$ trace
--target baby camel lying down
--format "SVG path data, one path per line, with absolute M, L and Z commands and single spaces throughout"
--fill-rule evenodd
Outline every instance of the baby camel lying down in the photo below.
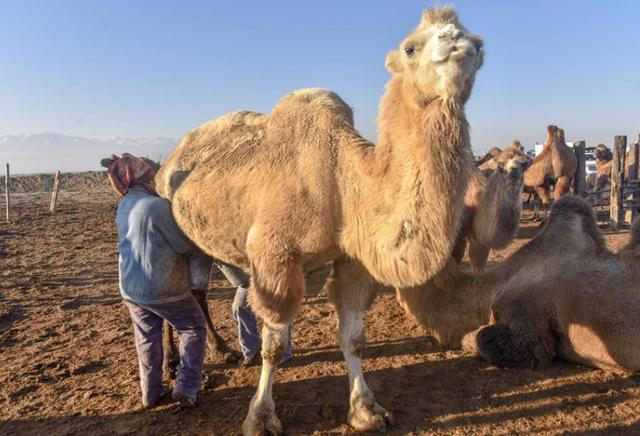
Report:
M 567 195 L 557 202 L 552 210 L 549 221 L 541 233 L 503 262 L 476 275 L 462 271 L 451 261 L 439 276 L 420 287 L 396 290 L 401 305 L 443 342 L 479 353 L 484 359 L 499 366 L 536 368 L 550 365 L 555 357 L 599 368 L 640 371 L 640 220 L 636 220 L 631 230 L 629 243 L 617 254 L 610 252 L 606 247 L 592 210 L 584 199 Z

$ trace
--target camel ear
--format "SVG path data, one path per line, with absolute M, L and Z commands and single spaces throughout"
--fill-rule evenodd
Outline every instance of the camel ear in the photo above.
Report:
M 401 61 L 399 57 L 398 51 L 392 51 L 388 53 L 385 62 L 385 67 L 389 72 L 393 74 L 399 74 L 402 70 L 402 65 Z

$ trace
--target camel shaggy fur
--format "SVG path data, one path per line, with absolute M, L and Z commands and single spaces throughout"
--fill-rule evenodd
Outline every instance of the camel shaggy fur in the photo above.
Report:
M 640 219 L 632 226 L 629 244 L 616 255 L 607 249 L 592 210 L 584 199 L 568 195 L 556 203 L 542 232 L 503 262 L 481 274 L 464 273 L 452 261 L 440 274 L 423 286 L 398 290 L 398 296 L 404 308 L 414 315 L 442 341 L 454 346 L 462 344 L 464 349 L 478 353 L 487 360 L 499 366 L 536 368 L 548 366 L 557 358 L 608 370 L 640 370 L 640 291 L 637 284 L 640 278 Z M 561 256 L 549 255 L 561 252 Z
M 479 168 L 474 171 L 465 195 L 465 207 L 460 230 L 453 254 L 455 260 L 460 263 L 464 255 L 467 242 L 469 243 L 469 256 L 471 264 L 475 270 L 483 270 L 490 250 L 503 248 L 513 241 L 518 230 L 522 207 L 522 188 L 523 174 L 529 163 L 529 157 L 519 148 L 519 142 L 515 142 L 504 149 L 498 156 L 483 164 L 489 177 L 485 177 Z
M 577 169 L 577 159 L 572 149 L 566 145 L 564 131 L 551 124 L 547 129 L 547 139 L 541 153 L 533 159 L 532 163 L 525 173 L 524 178 L 525 191 L 530 192 L 534 191 L 542 199 L 545 216 L 551 201 L 550 186 L 555 185 L 552 198 L 556 201 L 568 192 L 573 178 Z
M 392 415 L 378 404 L 365 381 L 360 361 L 365 344 L 363 316 L 374 296 L 375 281 L 394 286 L 413 286 L 425 282 L 443 268 L 452 251 L 463 209 L 463 197 L 473 165 L 467 122 L 464 107 L 483 59 L 482 40 L 464 29 L 451 6 L 426 10 L 418 27 L 387 57 L 386 67 L 392 74 L 381 103 L 379 118 L 379 142 L 375 146 L 361 137 L 354 128 L 352 112 L 348 105 L 334 93 L 320 88 L 295 91 L 281 99 L 268 115 L 245 111 L 232 113 L 207 123 L 186 135 L 156 177 L 158 193 L 171 200 L 174 214 L 181 229 L 207 254 L 251 273 L 249 301 L 254 311 L 263 319 L 262 344 L 263 365 L 258 389 L 252 400 L 242 429 L 246 434 L 281 433 L 281 424 L 275 412 L 272 389 L 276 367 L 287 343 L 288 323 L 296 316 L 304 295 L 304 273 L 334 261 L 327 289 L 339 315 L 338 342 L 347 362 L 350 387 L 349 423 L 358 430 L 383 430 Z

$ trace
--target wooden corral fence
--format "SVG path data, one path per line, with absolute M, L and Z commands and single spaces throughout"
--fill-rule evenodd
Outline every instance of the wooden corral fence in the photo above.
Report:
M 10 194 L 10 167 L 9 163 L 6 163 L 5 189 L 5 194 L 6 216 L 6 222 L 9 223 L 10 221 L 11 212 L 10 211 L 11 207 Z
M 580 141 L 575 141 L 573 149 L 576 155 L 578 164 L 577 169 L 575 175 L 573 179 L 573 189 L 572 194 L 584 197 L 587 195 L 586 170 L 586 157 L 585 153 L 586 149 L 586 144 L 584 140 Z
M 49 212 L 51 213 L 49 214 L 54 214 L 56 210 L 58 196 L 60 189 L 60 178 L 61 174 L 58 170 L 55 175 L 53 186 L 51 199 Z
M 4 181 L 5 195 L 6 222 L 9 223 L 11 220 L 11 187 L 10 164 L 6 162 L 6 173 Z M 53 215 L 56 211 L 61 184 L 61 171 L 56 171 L 54 178 L 53 186 L 51 194 L 51 199 L 49 205 L 49 213 Z
M 591 192 L 586 195 L 591 198 L 593 206 L 609 206 L 610 216 L 610 226 L 614 231 L 625 224 L 631 224 L 636 217 L 640 206 L 640 183 L 638 179 L 638 172 L 640 144 L 640 136 L 636 143 L 630 145 L 630 152 L 627 157 L 627 135 L 614 136 L 614 142 L 612 164 L 610 180 L 610 188 Z M 608 199 L 600 198 L 606 194 L 610 194 Z M 579 169 L 575 176 L 578 178 Z

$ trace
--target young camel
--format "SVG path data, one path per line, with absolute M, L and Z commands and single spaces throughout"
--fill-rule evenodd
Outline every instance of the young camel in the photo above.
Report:
M 564 131 L 553 125 L 548 125 L 547 130 L 547 139 L 541 153 L 535 157 L 524 175 L 524 189 L 528 192 L 534 192 L 542 199 L 545 217 L 551 201 L 550 186 L 555 185 L 552 198 L 556 201 L 568 192 L 577 168 L 577 159 L 572 149 L 566 145 Z M 537 207 L 533 216 L 537 218 Z
M 458 238 L 452 255 L 458 264 L 462 261 L 468 240 L 470 262 L 475 271 L 479 271 L 483 269 L 491 249 L 500 249 L 505 247 L 513 241 L 519 227 L 522 205 L 522 190 L 523 174 L 529 163 L 529 157 L 519 148 L 519 142 L 515 141 L 507 147 L 495 158 L 483 164 L 485 172 L 490 174 L 486 178 L 479 167 L 473 174 L 465 195 L 465 209 Z
M 299 90 L 284 97 L 268 116 L 246 111 L 233 113 L 209 122 L 185 136 L 178 148 L 172 153 L 156 178 L 159 193 L 172 201 L 174 215 L 182 230 L 208 254 L 251 273 L 250 301 L 253 310 L 263 319 L 262 344 L 263 365 L 259 385 L 243 424 L 244 434 L 280 433 L 282 429 L 271 393 L 275 371 L 287 341 L 288 325 L 297 314 L 304 294 L 304 273 L 334 261 L 327 288 L 339 315 L 338 341 L 347 363 L 350 388 L 349 423 L 358 430 L 383 430 L 392 415 L 380 406 L 365 381 L 360 361 L 365 344 L 363 316 L 374 296 L 375 281 L 394 286 L 420 285 L 442 269 L 451 253 L 463 208 L 463 197 L 473 164 L 464 104 L 470 96 L 475 76 L 483 61 L 482 40 L 462 27 L 451 6 L 426 10 L 418 27 L 387 57 L 386 66 L 392 75 L 382 99 L 379 118 L 379 143 L 375 146 L 364 139 L 354 130 L 352 111 L 335 93 L 320 89 Z
M 569 195 L 558 201 L 552 209 L 547 225 L 536 237 L 502 263 L 481 274 L 464 273 L 452 261 L 443 272 L 423 286 L 398 290 L 398 298 L 404 308 L 414 315 L 444 343 L 477 353 L 490 362 L 499 366 L 536 368 L 550 365 L 555 357 L 597 368 L 635 371 L 640 370 L 640 292 L 640 219 L 633 224 L 629 244 L 616 255 L 607 249 L 592 210 L 585 200 Z

